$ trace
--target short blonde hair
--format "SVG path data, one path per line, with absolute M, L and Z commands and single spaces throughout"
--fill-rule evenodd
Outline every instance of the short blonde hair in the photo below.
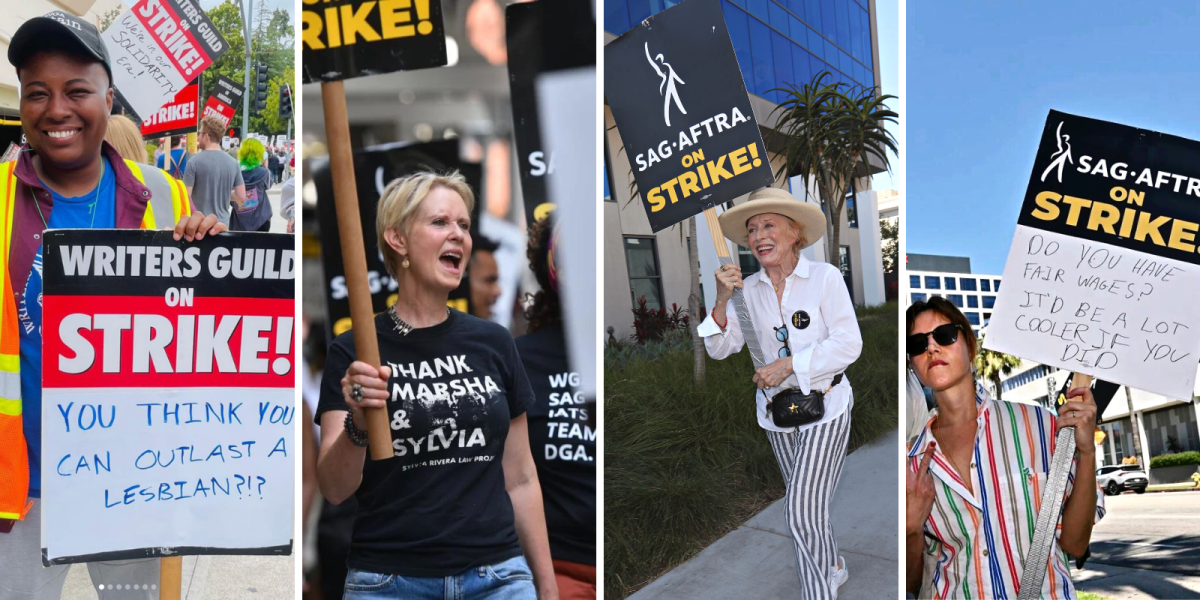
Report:
M 108 120 L 107 130 L 105 136 L 105 141 L 109 142 L 123 158 L 144 164 L 149 164 L 146 147 L 139 128 L 132 120 L 123 115 L 111 115 Z
M 435 187 L 442 187 L 458 193 L 465 203 L 468 213 L 474 212 L 474 194 L 464 177 L 456 170 L 443 175 L 428 171 L 422 171 L 393 180 L 384 190 L 377 204 L 376 224 L 377 242 L 388 272 L 394 278 L 398 277 L 397 264 L 399 257 L 386 241 L 385 232 L 389 229 L 396 229 L 404 235 L 408 235 L 413 220 L 420 205 Z

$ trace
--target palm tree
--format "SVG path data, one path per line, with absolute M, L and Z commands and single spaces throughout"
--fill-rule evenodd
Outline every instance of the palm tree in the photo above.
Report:
M 775 131 L 782 143 L 781 154 L 785 159 L 775 177 L 804 175 L 806 197 L 809 179 L 816 183 L 820 198 L 830 220 L 829 261 L 836 265 L 840 243 L 840 216 L 845 204 L 846 191 L 850 189 L 859 164 L 873 156 L 889 171 L 888 151 L 895 153 L 897 149 L 895 138 L 884 128 L 887 122 L 897 123 L 898 114 L 886 108 L 886 101 L 896 97 L 889 95 L 878 96 L 875 88 L 852 87 L 840 82 L 833 81 L 830 72 L 821 72 L 809 82 L 799 86 L 790 83 L 784 88 L 776 88 L 788 96 L 775 110 L 781 112 Z
M 1021 358 L 989 350 L 983 348 L 983 335 L 977 341 L 978 352 L 973 362 L 978 376 L 994 384 L 996 392 L 996 400 L 1002 400 L 1002 377 L 1009 375 L 1021 364 Z

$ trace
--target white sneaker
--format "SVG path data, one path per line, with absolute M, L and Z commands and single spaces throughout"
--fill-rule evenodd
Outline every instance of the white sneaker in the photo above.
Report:
M 849 577 L 844 558 L 839 556 L 839 561 L 840 565 L 830 576 L 830 583 L 836 597 L 839 588 L 846 583 Z

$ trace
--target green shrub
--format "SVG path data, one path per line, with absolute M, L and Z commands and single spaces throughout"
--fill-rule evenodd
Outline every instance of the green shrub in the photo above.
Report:
M 692 345 L 685 331 L 668 333 L 660 343 L 610 345 L 605 352 L 605 597 L 619 600 L 691 557 L 783 495 L 783 478 L 764 431 L 756 424 L 752 362 L 746 351 L 719 362 L 706 357 L 706 387 L 700 390 L 693 382 Z M 879 307 L 857 310 L 864 342 L 861 357 L 847 370 L 854 392 L 850 451 L 897 427 L 899 356 L 897 336 L 898 305 L 894 302 Z
M 1160 455 L 1151 458 L 1150 463 L 1150 468 L 1162 468 L 1178 466 L 1196 465 L 1200 465 L 1200 452 L 1193 451 Z

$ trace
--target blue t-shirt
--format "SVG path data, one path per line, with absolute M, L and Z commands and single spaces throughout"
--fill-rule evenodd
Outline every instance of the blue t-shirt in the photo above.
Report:
M 157 167 L 166 172 L 177 179 L 182 179 L 185 172 L 188 160 L 187 150 L 184 148 L 180 148 L 171 150 L 170 154 L 173 164 L 168 166 L 166 164 L 167 154 L 165 153 L 157 158 Z
M 23 427 L 28 449 L 30 477 L 30 497 L 40 498 L 40 478 L 42 399 L 42 251 L 39 246 L 18 310 L 20 333 L 20 374 L 22 398 Z M 115 228 L 115 176 L 108 159 L 103 159 L 104 173 L 98 188 L 79 197 L 67 198 L 49 189 L 53 199 L 53 205 L 47 229 L 81 228 Z

